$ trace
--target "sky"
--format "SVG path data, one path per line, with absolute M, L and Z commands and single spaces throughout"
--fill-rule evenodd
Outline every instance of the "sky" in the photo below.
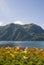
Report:
M 44 29 L 44 0 L 0 0 L 0 26 L 12 23 L 24 25 L 24 24 L 28 24 L 32 23 L 36 24 L 40 26 Z

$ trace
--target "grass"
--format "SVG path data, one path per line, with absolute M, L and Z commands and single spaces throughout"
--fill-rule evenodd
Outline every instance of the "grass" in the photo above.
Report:
M 0 47 L 0 65 L 44 65 L 44 49 L 34 48 L 25 48 L 23 49 L 18 47 L 14 48 L 8 47 Z

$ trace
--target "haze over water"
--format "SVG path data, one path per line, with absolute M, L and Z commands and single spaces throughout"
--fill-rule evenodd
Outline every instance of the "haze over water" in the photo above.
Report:
M 0 46 L 6 46 L 15 47 L 19 46 L 18 47 L 26 48 L 24 47 L 30 47 L 28 48 L 33 47 L 37 48 L 35 47 L 40 48 L 44 48 L 44 41 L 1 41 L 0 44 Z

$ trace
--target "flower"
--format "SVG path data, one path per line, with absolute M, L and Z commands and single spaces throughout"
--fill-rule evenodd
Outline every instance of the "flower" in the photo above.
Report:
M 24 50 L 27 51 L 29 50 L 27 46 Z
M 11 53 L 10 52 L 10 57 L 11 55 L 13 59 L 15 55 Z
M 42 56 L 44 56 L 44 50 L 40 53 L 42 53 Z
M 44 60 L 44 56 L 41 56 L 40 59 L 43 60 Z
M 26 50 L 22 52 L 25 54 L 28 52 Z
M 28 59 L 28 57 L 24 56 L 23 57 L 24 59 Z
M 17 51 L 21 49 L 18 47 L 16 47 L 15 50 L 17 50 Z
M 37 47 L 35 50 L 35 54 L 39 54 L 40 52 L 40 51 Z
M 31 59 L 34 57 L 32 56 L 28 57 Z

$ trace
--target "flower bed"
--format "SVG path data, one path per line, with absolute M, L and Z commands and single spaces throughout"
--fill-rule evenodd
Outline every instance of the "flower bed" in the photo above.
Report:
M 44 65 L 44 49 L 34 48 L 27 48 L 23 49 L 18 47 L 14 48 L 8 47 L 0 47 L 0 65 Z

